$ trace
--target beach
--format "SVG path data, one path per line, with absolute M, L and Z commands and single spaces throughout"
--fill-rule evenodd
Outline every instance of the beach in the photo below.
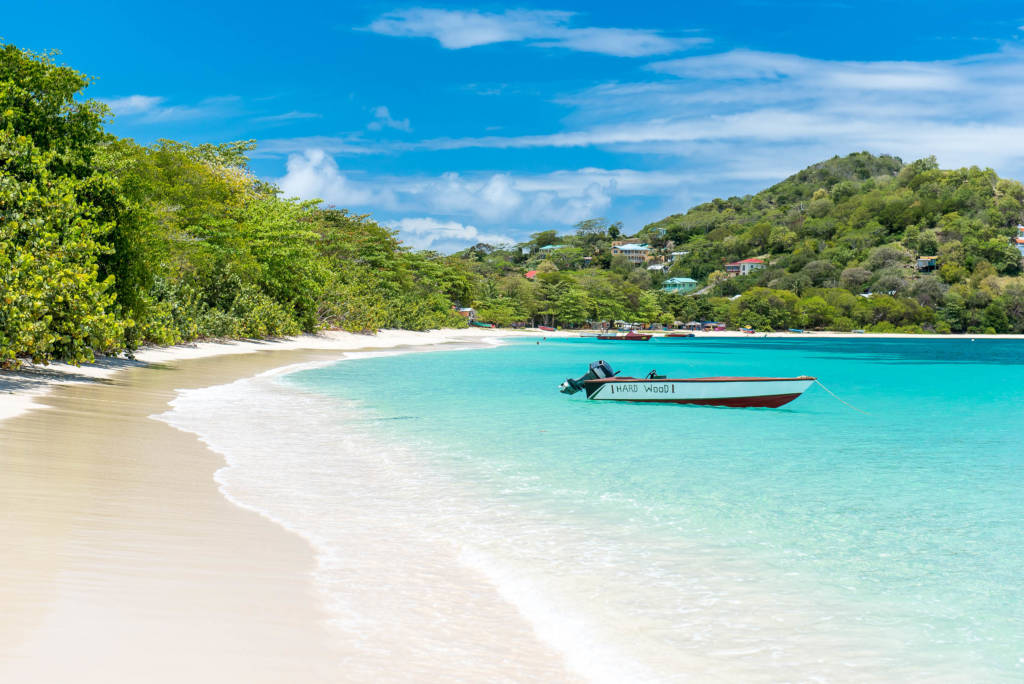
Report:
M 268 342 L 210 343 L 141 351 L 136 360 L 102 359 L 93 367 L 32 367 L 0 376 L 0 530 L 8 549 L 0 568 L 0 682 L 666 681 L 685 673 L 700 681 L 876 681 L 886 673 L 902 680 L 1012 679 L 1015 636 L 1011 598 L 984 600 L 1018 585 L 1013 536 L 1017 527 L 999 473 L 1014 467 L 1013 436 L 1001 422 L 987 427 L 991 453 L 977 467 L 992 483 L 973 489 L 972 517 L 955 519 L 964 539 L 948 535 L 947 508 L 932 506 L 932 490 L 962 487 L 960 462 L 973 454 L 959 436 L 996 413 L 984 388 L 1020 363 L 1014 343 L 970 344 L 970 335 L 944 345 L 922 337 L 782 333 L 762 341 L 737 332 L 699 333 L 692 348 L 687 341 L 609 346 L 576 333 L 469 329 L 369 336 L 334 333 Z M 629 372 L 679 367 L 694 375 L 749 374 L 760 368 L 820 374 L 870 417 L 813 390 L 789 411 L 598 409 L 555 393 L 555 381 L 602 355 Z M 977 561 L 952 552 L 970 544 L 991 579 L 949 606 L 947 577 L 961 576 Z M 633 449 L 579 448 L 587 439 L 603 439 L 609 420 L 645 426 Z M 969 377 L 978 394 L 957 421 L 926 423 L 946 406 L 942 386 L 966 387 Z M 904 444 L 920 424 L 941 432 L 946 451 Z M 936 350 L 935 386 L 908 389 Z M 967 563 L 935 571 L 938 558 Z M 688 446 L 675 445 L 682 420 Z M 949 614 L 936 627 L 926 615 Z
M 483 329 L 423 333 L 383 332 L 374 337 L 334 333 L 270 343 L 205 344 L 140 352 L 137 361 L 102 361 L 93 368 L 32 369 L 6 375 L 0 424 L 0 530 L 7 550 L 0 568 L 0 682 L 197 682 L 368 681 L 329 632 L 311 581 L 314 559 L 309 543 L 265 518 L 228 501 L 219 491 L 213 475 L 225 463 L 195 437 L 149 417 L 164 412 L 178 390 L 227 383 L 290 364 L 337 360 L 345 351 L 481 344 L 500 335 Z M 491 610 L 495 625 L 502 625 L 489 641 L 495 663 L 528 657 L 532 667 L 560 679 L 561 662 L 499 598 L 480 582 L 470 585 L 479 611 Z

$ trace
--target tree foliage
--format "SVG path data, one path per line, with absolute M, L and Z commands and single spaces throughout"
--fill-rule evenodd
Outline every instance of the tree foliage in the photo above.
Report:
M 146 343 L 169 344 L 203 337 L 265 337 L 292 334 L 332 326 L 358 331 L 389 327 L 419 329 L 466 324 L 452 309 L 454 303 L 468 300 L 467 274 L 461 265 L 435 254 L 411 252 L 391 232 L 366 217 L 281 197 L 277 189 L 251 175 L 246 165 L 252 142 L 192 145 L 166 140 L 147 147 L 108 135 L 102 128 L 108 112 L 101 103 L 79 99 L 89 80 L 69 67 L 56 65 L 51 54 L 39 55 L 0 44 L 0 364 L 15 365 L 21 360 L 87 362 L 97 353 L 118 353 Z

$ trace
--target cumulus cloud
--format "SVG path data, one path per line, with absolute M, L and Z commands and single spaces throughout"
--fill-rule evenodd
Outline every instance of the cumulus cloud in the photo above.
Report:
M 389 206 L 393 204 L 394 198 L 387 189 L 351 180 L 342 173 L 334 159 L 323 150 L 314 149 L 301 154 L 291 155 L 288 159 L 286 167 L 286 175 L 278 180 L 278 185 L 286 196 L 307 199 L 321 199 L 329 203 L 344 207 L 363 208 L 374 206 Z
M 483 232 L 472 225 L 467 225 L 454 221 L 442 221 L 429 217 L 404 218 L 389 222 L 390 227 L 399 231 L 402 241 L 417 249 L 430 249 L 443 252 L 453 252 L 472 244 L 485 243 L 493 245 L 511 244 L 516 241 L 507 235 Z
M 286 175 L 276 181 L 286 195 L 319 200 L 357 211 L 371 211 L 377 215 L 420 216 L 394 223 L 411 244 L 437 249 L 443 237 L 447 249 L 479 242 L 508 242 L 508 232 L 537 226 L 566 227 L 605 212 L 615 199 L 644 197 L 657 193 L 677 194 L 684 184 L 695 181 L 696 177 L 663 172 L 587 168 L 539 174 L 485 173 L 465 174 L 450 172 L 438 175 L 378 176 L 342 170 L 331 155 L 320 149 L 312 149 L 288 157 Z
M 387 106 L 379 106 L 373 109 L 374 120 L 368 124 L 367 128 L 371 130 L 378 131 L 384 128 L 390 128 L 406 132 L 411 132 L 411 126 L 408 118 L 399 120 L 392 117 Z
M 624 57 L 637 57 L 668 54 L 709 42 L 705 37 L 676 38 L 665 36 L 655 30 L 587 27 L 573 27 L 569 25 L 574 15 L 570 12 L 535 10 L 507 10 L 501 13 L 422 8 L 413 8 L 384 14 L 369 25 L 367 30 L 384 35 L 403 37 L 427 37 L 435 39 L 446 49 L 460 49 L 502 42 L 525 42 L 538 47 L 552 47 Z

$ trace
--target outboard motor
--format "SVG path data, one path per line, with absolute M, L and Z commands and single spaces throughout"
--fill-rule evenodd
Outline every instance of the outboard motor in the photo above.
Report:
M 570 395 L 574 394 L 584 389 L 583 383 L 588 380 L 601 379 L 614 377 L 616 374 L 608 363 L 602 360 L 590 363 L 588 372 L 583 376 L 575 380 L 571 379 L 566 379 L 560 386 L 560 392 Z

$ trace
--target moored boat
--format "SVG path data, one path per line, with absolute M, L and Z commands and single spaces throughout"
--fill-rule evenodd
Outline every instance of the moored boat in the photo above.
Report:
M 652 335 L 650 334 L 641 334 L 631 331 L 623 335 L 618 335 L 614 334 L 610 335 L 598 335 L 597 339 L 602 340 L 636 341 L 647 341 L 651 339 Z
M 695 337 L 695 333 L 689 332 L 670 332 L 664 335 L 664 337 L 669 338 L 691 338 Z
M 814 383 L 816 378 L 808 376 L 786 377 L 731 377 L 669 378 L 652 370 L 645 378 L 619 376 L 604 360 L 591 363 L 587 374 L 577 379 L 567 379 L 560 387 L 561 392 L 569 395 L 584 391 L 588 400 L 689 404 L 734 407 L 761 407 L 776 408 L 795 400 Z

